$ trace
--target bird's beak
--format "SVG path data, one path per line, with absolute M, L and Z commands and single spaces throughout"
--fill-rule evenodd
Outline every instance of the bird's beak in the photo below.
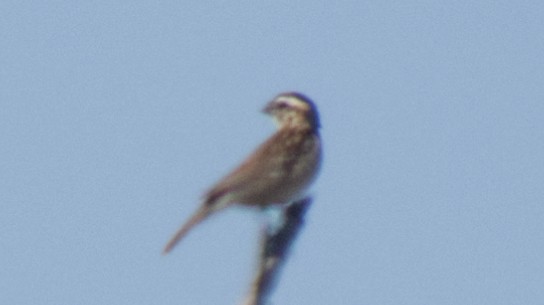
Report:
M 262 110 L 263 113 L 267 114 L 271 114 L 272 110 L 273 110 L 274 106 L 273 102 L 269 102 Z

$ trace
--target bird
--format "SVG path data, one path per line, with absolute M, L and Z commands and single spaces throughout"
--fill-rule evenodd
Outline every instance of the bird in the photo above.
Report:
M 275 132 L 264 142 L 237 167 L 214 185 L 202 196 L 201 204 L 197 209 L 179 229 L 164 247 L 163 254 L 167 254 L 186 236 L 188 232 L 211 215 L 235 204 L 252 207 L 259 207 L 263 209 L 277 205 L 283 206 L 302 198 L 308 188 L 316 178 L 322 162 L 322 143 L 319 132 L 320 122 L 317 108 L 311 99 L 299 92 L 286 92 L 278 95 L 265 105 L 262 111 L 273 119 L 277 128 Z

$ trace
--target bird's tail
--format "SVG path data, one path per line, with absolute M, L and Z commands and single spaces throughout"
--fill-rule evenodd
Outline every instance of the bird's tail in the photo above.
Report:
M 163 251 L 163 254 L 167 254 L 179 243 L 181 239 L 185 237 L 190 230 L 195 226 L 207 218 L 214 210 L 207 205 L 202 205 L 185 223 L 175 234 L 166 245 Z

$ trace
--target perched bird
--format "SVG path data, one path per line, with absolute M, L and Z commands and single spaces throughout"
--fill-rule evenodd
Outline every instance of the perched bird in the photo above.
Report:
M 267 104 L 263 112 L 271 116 L 277 125 L 277 132 L 262 144 L 238 167 L 222 179 L 204 194 L 201 205 L 197 210 L 175 234 L 164 248 L 164 254 L 170 252 L 176 245 L 191 229 L 214 213 L 234 204 L 239 204 L 251 206 L 265 207 L 276 204 L 287 204 L 301 198 L 307 188 L 315 178 L 321 164 L 321 142 L 318 130 L 320 126 L 318 113 L 314 104 L 308 97 L 296 92 L 281 93 Z

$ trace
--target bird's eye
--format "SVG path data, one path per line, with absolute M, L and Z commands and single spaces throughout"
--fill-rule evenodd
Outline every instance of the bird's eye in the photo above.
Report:
M 283 109 L 288 107 L 288 104 L 285 102 L 279 102 L 277 105 L 278 109 Z

